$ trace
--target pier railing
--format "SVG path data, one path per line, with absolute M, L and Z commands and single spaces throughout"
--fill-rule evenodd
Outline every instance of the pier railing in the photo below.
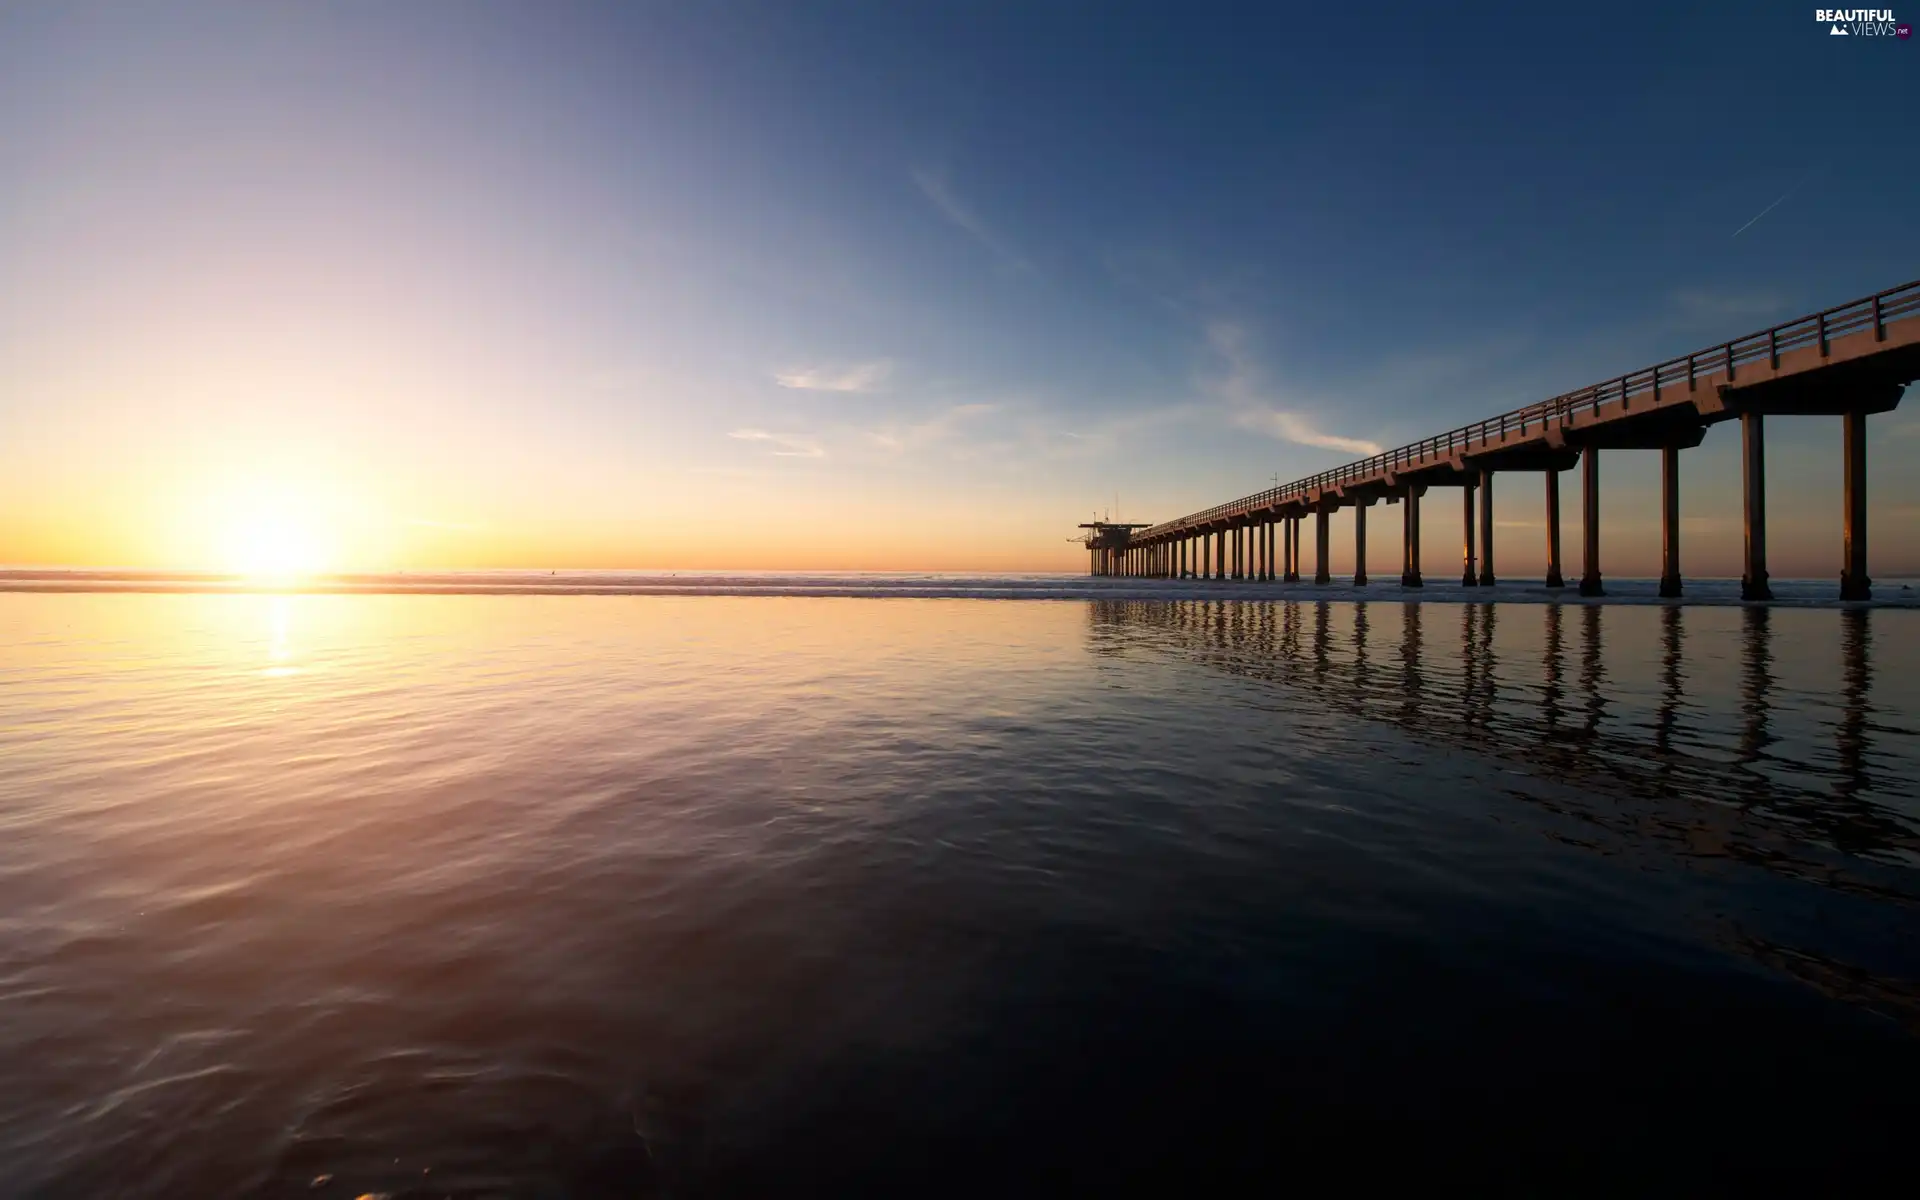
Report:
M 1832 339 L 1872 329 L 1877 340 L 1884 340 L 1886 325 L 1920 316 L 1920 281 L 1914 281 L 1855 301 L 1815 313 L 1444 433 L 1171 521 L 1156 524 L 1135 537 L 1143 539 L 1299 500 L 1311 492 L 1373 478 L 1393 469 L 1426 464 L 1455 453 L 1536 428 L 1565 425 L 1576 414 L 1619 400 L 1629 407 L 1636 396 L 1658 399 L 1669 387 L 1684 386 L 1691 392 L 1704 384 L 1736 381 L 1740 367 L 1764 360 L 1777 368 L 1780 353 L 1817 344 L 1824 358 Z

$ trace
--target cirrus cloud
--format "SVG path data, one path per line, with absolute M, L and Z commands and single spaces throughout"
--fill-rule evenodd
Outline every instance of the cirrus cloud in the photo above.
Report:
M 803 366 L 775 372 L 774 381 L 780 386 L 788 389 L 848 393 L 865 393 L 880 390 L 892 373 L 892 363 L 888 360 L 876 360 L 844 366 Z
M 802 435 L 778 433 L 756 428 L 742 428 L 729 432 L 728 437 L 740 440 L 766 443 L 773 447 L 768 452 L 774 456 L 787 457 L 822 458 L 826 456 L 825 450 L 812 438 Z

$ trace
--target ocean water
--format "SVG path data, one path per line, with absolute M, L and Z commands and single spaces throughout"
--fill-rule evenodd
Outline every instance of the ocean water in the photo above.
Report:
M 1376 600 L 1088 598 L 1031 601 L 679 594 L 0 594 L 0 1195 L 27 1197 L 1039 1195 L 1363 1187 L 1384 1178 L 1533 1192 L 1793 1185 L 1832 1191 L 1905 1167 L 1920 1060 L 1920 612 L 1888 608 L 1422 603 Z

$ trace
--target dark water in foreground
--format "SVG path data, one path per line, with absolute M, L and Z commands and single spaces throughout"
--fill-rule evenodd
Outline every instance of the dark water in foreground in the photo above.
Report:
M 1061 1194 L 1254 1178 L 1262 1192 L 1357 1187 L 1384 1176 L 1464 1180 L 1479 1191 L 1835 1185 L 1904 1175 L 1920 1068 L 1920 612 L 1711 608 L 572 596 L 9 595 L 0 595 L 0 1193 L 10 1196 L 668 1196 Z

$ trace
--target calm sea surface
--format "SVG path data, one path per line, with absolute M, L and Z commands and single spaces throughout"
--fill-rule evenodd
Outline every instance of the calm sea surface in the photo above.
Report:
M 1804 1191 L 1908 1175 L 1920 1050 L 1920 611 L 1186 600 L 989 600 L 621 595 L 0 594 L 0 1195 L 26 1197 L 1010 1195 L 1195 1189 L 1252 1177 L 1261 1191 L 1350 1189 L 1387 1175 L 1538 1192 L 1793 1183 Z

